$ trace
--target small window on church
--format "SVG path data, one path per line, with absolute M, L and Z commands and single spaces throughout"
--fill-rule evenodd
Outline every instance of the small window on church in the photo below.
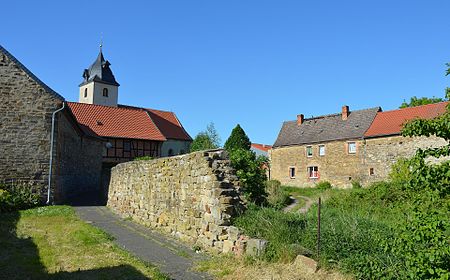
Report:
M 103 90 L 103 95 L 104 97 L 108 97 L 108 90 L 109 89 L 105 88 Z
M 84 93 L 84 98 L 87 98 L 88 91 L 87 88 L 85 88 Z

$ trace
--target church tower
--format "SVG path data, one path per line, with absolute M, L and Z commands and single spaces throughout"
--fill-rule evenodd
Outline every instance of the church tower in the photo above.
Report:
M 89 68 L 84 70 L 83 75 L 84 80 L 79 86 L 79 102 L 82 103 L 93 104 L 106 106 L 117 107 L 118 103 L 118 87 L 121 86 L 117 82 L 111 70 L 109 61 L 105 60 L 102 52 L 102 48 L 100 45 L 100 51 L 98 56 L 94 63 Z

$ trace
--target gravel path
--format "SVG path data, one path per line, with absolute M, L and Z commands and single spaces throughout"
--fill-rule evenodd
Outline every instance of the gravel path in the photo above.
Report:
M 198 254 L 186 246 L 168 238 L 147 228 L 130 221 L 124 220 L 110 211 L 107 207 L 101 206 L 76 206 L 75 209 L 79 217 L 83 220 L 100 228 L 114 237 L 117 244 L 137 257 L 152 264 L 157 266 L 161 271 L 173 279 L 194 280 L 213 279 L 208 274 L 192 271 L 195 262 L 206 258 L 206 256 Z
M 306 201 L 304 206 L 297 210 L 297 212 L 302 213 L 306 213 L 310 209 L 314 202 L 309 197 L 303 196 L 297 196 L 300 198 L 305 200 Z M 291 212 L 293 208 L 295 208 L 299 203 L 298 199 L 292 196 L 290 196 L 292 203 L 284 208 L 283 211 L 286 212 Z

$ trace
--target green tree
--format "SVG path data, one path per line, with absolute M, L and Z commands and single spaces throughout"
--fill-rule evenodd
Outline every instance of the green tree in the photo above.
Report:
M 206 131 L 203 131 L 197 134 L 197 135 L 194 139 L 191 145 L 191 152 L 193 152 L 203 150 L 207 150 L 219 148 L 220 144 L 220 138 L 217 132 L 213 123 L 211 121 L 211 123 L 207 125 Z
M 441 102 L 445 100 L 442 98 L 433 97 L 429 98 L 427 97 L 423 97 L 419 98 L 415 96 L 412 96 L 409 102 L 404 101 L 399 108 L 404 108 L 413 107 L 417 106 L 424 105 Z
M 267 195 L 265 188 L 265 184 L 267 180 L 266 174 L 263 167 L 267 162 L 267 158 L 263 156 L 256 157 L 255 153 L 251 150 L 235 149 L 230 154 L 230 158 L 232 166 L 236 171 L 236 174 L 241 182 L 244 194 L 248 200 L 259 205 L 265 204 Z
M 242 189 L 244 194 L 249 201 L 256 203 L 260 205 L 265 203 L 267 195 L 265 188 L 265 183 L 267 179 L 263 166 L 267 163 L 267 157 L 257 157 L 255 153 L 250 150 L 251 143 L 249 138 L 239 124 L 232 130 L 232 133 L 225 143 L 225 148 L 230 155 L 231 165 L 236 171 L 236 173 L 242 185 Z
M 250 150 L 251 144 L 249 138 L 239 124 L 237 124 L 237 126 L 233 129 L 231 134 L 227 141 L 226 141 L 224 146 L 227 151 L 230 152 L 237 149 Z

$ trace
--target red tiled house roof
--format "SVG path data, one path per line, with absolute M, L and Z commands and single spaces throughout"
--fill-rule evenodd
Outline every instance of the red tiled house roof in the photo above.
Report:
M 260 150 L 266 152 L 267 152 L 273 147 L 270 145 L 260 144 L 256 143 L 252 143 L 251 146 L 252 148 Z
M 400 135 L 403 124 L 410 120 L 418 118 L 427 119 L 431 119 L 436 117 L 445 113 L 448 102 L 441 102 L 439 103 L 431 104 L 414 107 L 381 112 L 378 112 L 374 120 L 369 128 L 364 135 L 364 137 L 372 137 L 392 135 Z
M 77 121 L 82 127 L 83 130 L 88 133 L 94 133 L 99 136 L 104 137 L 126 138 L 161 141 L 167 140 L 151 120 L 146 111 L 134 109 L 126 108 L 104 106 L 98 105 L 68 102 L 68 106 Z

